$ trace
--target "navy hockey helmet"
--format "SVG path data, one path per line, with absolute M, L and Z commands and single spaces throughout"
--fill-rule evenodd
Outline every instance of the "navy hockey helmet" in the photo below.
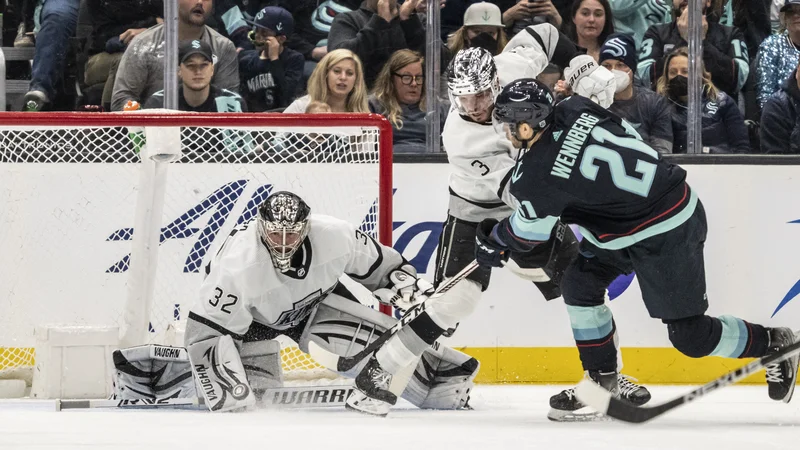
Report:
M 493 114 L 493 120 L 497 132 L 505 136 L 505 129 L 503 125 L 507 124 L 512 136 L 519 141 L 528 141 L 534 137 L 535 133 L 541 131 L 551 123 L 554 110 L 554 96 L 546 85 L 534 79 L 527 78 L 515 80 L 507 85 L 497 97 Z
M 286 191 L 280 191 L 270 195 L 258 208 L 257 220 L 262 239 L 269 251 L 274 265 L 283 272 L 289 269 L 292 256 L 300 248 L 308 233 L 308 220 L 310 213 L 310 207 L 296 194 Z

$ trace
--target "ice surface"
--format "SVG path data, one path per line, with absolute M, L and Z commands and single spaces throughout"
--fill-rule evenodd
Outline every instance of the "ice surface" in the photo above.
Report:
M 726 388 L 641 426 L 618 423 L 554 423 L 547 420 L 548 399 L 561 386 L 478 386 L 473 392 L 474 411 L 420 411 L 403 402 L 385 419 L 368 417 L 340 409 L 269 411 L 265 410 L 230 414 L 213 414 L 197 411 L 90 410 L 53 412 L 44 410 L 51 405 L 46 402 L 0 403 L 0 449 L 218 449 L 222 450 L 353 449 L 385 450 L 504 449 L 588 450 L 592 449 L 637 450 L 662 449 L 747 450 L 797 449 L 800 438 L 800 398 L 788 405 L 768 400 L 765 386 L 738 386 Z M 655 403 L 691 390 L 689 386 L 651 386 Z

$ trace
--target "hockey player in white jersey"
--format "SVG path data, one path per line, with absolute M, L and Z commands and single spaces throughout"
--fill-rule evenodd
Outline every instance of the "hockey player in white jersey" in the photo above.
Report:
M 483 48 L 471 48 L 459 51 L 448 68 L 448 85 L 452 108 L 443 130 L 443 140 L 451 171 L 449 184 L 450 198 L 448 216 L 440 239 L 435 279 L 437 283 L 456 274 L 473 260 L 477 223 L 488 218 L 500 219 L 511 215 L 516 205 L 507 190 L 518 153 L 511 143 L 494 132 L 491 121 L 494 100 L 502 85 L 520 77 L 536 77 L 551 61 L 564 68 L 567 83 L 578 93 L 608 108 L 613 100 L 615 82 L 612 74 L 600 66 L 589 56 L 581 53 L 571 41 L 549 24 L 532 25 L 513 38 L 501 54 L 494 57 Z M 385 415 L 390 406 L 382 392 L 392 376 L 473 311 L 482 291 L 488 287 L 491 272 L 480 267 L 442 297 L 428 303 L 426 310 L 402 329 L 377 351 L 357 379 L 357 384 L 369 388 L 355 391 L 348 400 L 348 407 L 370 414 Z M 560 296 L 559 281 L 564 269 L 577 252 L 577 241 L 570 228 L 558 222 L 551 241 L 528 254 L 513 254 L 506 267 L 521 277 L 533 281 L 548 301 Z M 651 396 L 648 391 L 621 376 L 620 383 L 627 387 L 628 398 L 638 404 L 646 403 Z M 578 420 L 574 410 L 562 411 L 552 409 L 548 417 L 554 420 Z
M 366 287 L 380 300 L 402 310 L 409 305 L 424 300 L 433 290 L 431 284 L 417 277 L 415 269 L 394 249 L 380 244 L 345 221 L 322 215 L 310 214 L 310 207 L 298 196 L 289 192 L 278 192 L 270 195 L 258 209 L 257 217 L 234 229 L 205 269 L 206 276 L 201 286 L 198 301 L 189 313 L 185 333 L 185 345 L 199 391 L 211 411 L 225 411 L 253 405 L 265 390 L 282 386 L 280 344 L 273 338 L 282 333 L 297 341 L 305 352 L 309 339 L 333 352 L 357 352 L 397 321 L 362 304 L 339 281 L 345 275 Z M 400 391 L 407 400 L 421 408 L 454 409 L 465 407 L 479 364 L 475 359 L 449 348 L 439 348 L 424 355 L 419 364 L 437 368 L 423 372 L 426 378 L 413 380 Z M 359 367 L 344 375 L 354 376 Z

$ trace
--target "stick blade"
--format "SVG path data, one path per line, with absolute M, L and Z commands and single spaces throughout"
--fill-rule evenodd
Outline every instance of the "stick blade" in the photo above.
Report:
M 575 394 L 580 401 L 613 419 L 628 423 L 637 424 L 646 422 L 669 410 L 673 406 L 669 404 L 652 407 L 639 407 L 615 397 L 610 392 L 593 382 L 588 380 L 583 380 L 575 387 Z
M 575 393 L 578 399 L 583 403 L 591 407 L 602 414 L 607 414 L 612 397 L 610 392 L 592 381 L 584 379 L 575 387 Z
M 340 359 L 339 355 L 336 355 L 323 348 L 312 340 L 310 340 L 308 345 L 309 355 L 319 364 L 331 370 L 336 371 L 338 370 L 338 364 Z

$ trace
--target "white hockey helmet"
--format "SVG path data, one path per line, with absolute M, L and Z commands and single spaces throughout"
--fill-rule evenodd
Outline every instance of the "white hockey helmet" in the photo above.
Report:
M 262 239 L 270 253 L 274 266 L 282 272 L 287 271 L 290 267 L 291 259 L 295 252 L 300 248 L 308 233 L 308 218 L 310 214 L 310 208 L 300 197 L 293 193 L 285 191 L 280 191 L 270 195 L 258 208 L 257 220 Z
M 492 54 L 479 46 L 460 50 L 455 56 L 448 67 L 447 79 L 449 96 L 452 104 L 462 116 L 468 114 L 468 106 L 464 104 L 464 99 L 473 96 L 484 93 L 490 101 L 486 107 L 493 105 L 494 99 L 499 92 L 499 83 L 497 73 L 497 68 Z

